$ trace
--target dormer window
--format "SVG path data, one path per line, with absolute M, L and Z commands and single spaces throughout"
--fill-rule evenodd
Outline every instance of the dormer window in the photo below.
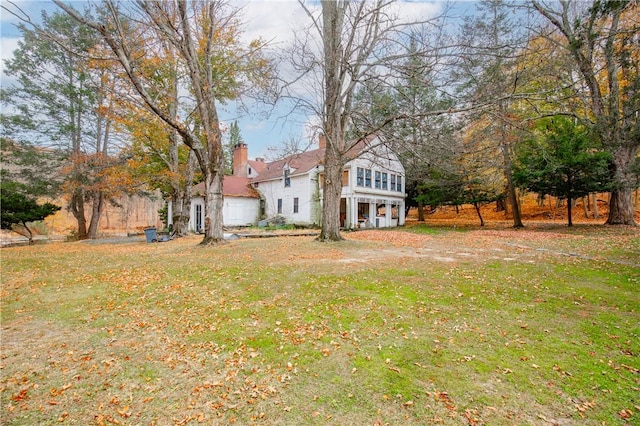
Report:
M 287 168 L 285 168 L 284 171 L 284 187 L 290 187 L 290 170 Z

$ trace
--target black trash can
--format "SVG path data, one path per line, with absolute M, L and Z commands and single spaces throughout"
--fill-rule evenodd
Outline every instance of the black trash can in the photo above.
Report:
M 157 235 L 156 228 L 154 227 L 150 227 L 144 229 L 145 234 L 147 243 L 156 242 L 157 242 Z

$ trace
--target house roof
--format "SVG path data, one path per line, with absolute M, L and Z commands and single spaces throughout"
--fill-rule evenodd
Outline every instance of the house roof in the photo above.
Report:
M 315 167 L 324 164 L 325 148 L 322 148 L 291 155 L 280 160 L 268 163 L 263 163 L 265 167 L 262 171 L 256 169 L 260 175 L 250 180 L 252 182 L 259 182 L 282 178 L 284 168 L 288 165 L 290 169 L 290 176 L 305 174 Z M 359 140 L 345 155 L 349 161 L 358 157 L 376 135 Z
M 316 149 L 297 154 L 294 154 L 277 161 L 266 163 L 263 171 L 258 173 L 260 175 L 252 179 L 251 182 L 258 182 L 270 180 L 282 177 L 284 168 L 288 165 L 291 171 L 291 176 L 293 176 L 306 173 L 318 165 L 323 164 L 325 149 Z
M 231 176 L 224 176 L 223 181 L 223 196 L 228 197 L 260 198 L 259 194 L 254 188 L 249 185 L 250 181 L 250 178 Z M 205 188 L 204 182 L 202 182 L 193 187 L 193 196 L 203 196 Z
M 255 170 L 258 174 L 262 173 L 267 166 L 267 163 L 264 161 L 252 160 L 248 160 L 248 164 Z

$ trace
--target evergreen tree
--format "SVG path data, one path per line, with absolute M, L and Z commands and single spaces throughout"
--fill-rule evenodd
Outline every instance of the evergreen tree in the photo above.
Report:
M 600 150 L 592 133 L 582 126 L 576 125 L 568 117 L 555 117 L 551 119 L 542 120 L 537 131 L 538 136 L 526 141 L 518 147 L 516 164 L 514 168 L 514 180 L 519 187 L 543 195 L 551 195 L 567 200 L 568 216 L 568 226 L 572 226 L 572 207 L 573 201 L 592 192 L 609 190 L 611 178 L 609 169 L 611 156 L 607 152 Z
M 245 143 L 241 135 L 239 126 L 237 120 L 230 124 L 229 131 L 228 141 L 224 148 L 225 160 L 225 174 L 230 176 L 233 172 L 233 151 L 235 146 L 241 144 Z
M 26 193 L 26 186 L 17 182 L 4 179 L 0 185 L 0 226 L 2 229 L 11 230 L 20 234 L 28 238 L 30 244 L 33 244 L 33 232 L 30 226 L 32 222 L 42 221 L 48 216 L 53 214 L 61 208 L 49 202 L 43 204 L 39 204 L 34 197 Z
M 357 93 L 354 120 L 355 136 L 360 133 L 365 134 L 372 129 L 377 129 L 401 160 L 405 169 L 405 190 L 407 194 L 406 207 L 417 207 L 419 221 L 424 221 L 424 206 L 437 206 L 451 202 L 451 179 L 461 180 L 457 165 L 462 146 L 456 136 L 456 126 L 451 114 L 433 114 L 437 111 L 446 111 L 453 107 L 453 101 L 438 86 L 436 75 L 437 59 L 420 52 L 417 38 L 421 35 L 414 33 L 403 55 L 403 60 L 397 65 L 398 73 L 393 85 L 386 87 L 375 81 L 366 82 Z

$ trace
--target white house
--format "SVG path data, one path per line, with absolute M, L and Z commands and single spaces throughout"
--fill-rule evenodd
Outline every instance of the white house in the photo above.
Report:
M 397 156 L 375 137 L 371 137 L 358 143 L 351 152 L 352 160 L 346 164 L 343 171 L 341 207 L 340 208 L 341 226 L 347 228 L 372 227 L 390 227 L 404 225 L 405 199 L 404 185 L 405 179 L 405 171 Z M 312 225 L 321 223 L 322 206 L 322 180 L 325 145 L 324 138 L 321 137 L 318 149 L 296 154 L 271 163 L 267 163 L 264 169 L 251 179 L 254 188 L 259 191 L 264 202 L 264 215 L 268 217 L 279 215 L 283 216 L 291 223 Z
M 247 144 L 239 144 L 234 147 L 233 158 L 233 176 L 225 176 L 223 184 L 224 202 L 223 218 L 225 226 L 233 227 L 255 224 L 262 218 L 281 216 L 289 223 L 304 225 L 319 225 L 321 221 L 323 192 L 322 179 L 325 148 L 324 138 L 320 137 L 318 149 L 292 155 L 277 161 L 267 163 L 263 159 L 249 160 Z M 357 143 L 351 153 L 352 159 L 344 166 L 340 212 L 341 227 L 348 228 L 375 227 L 391 227 L 405 225 L 405 171 L 397 156 L 374 136 Z M 199 232 L 203 225 L 204 212 L 203 183 L 195 186 L 191 206 L 190 230 Z

